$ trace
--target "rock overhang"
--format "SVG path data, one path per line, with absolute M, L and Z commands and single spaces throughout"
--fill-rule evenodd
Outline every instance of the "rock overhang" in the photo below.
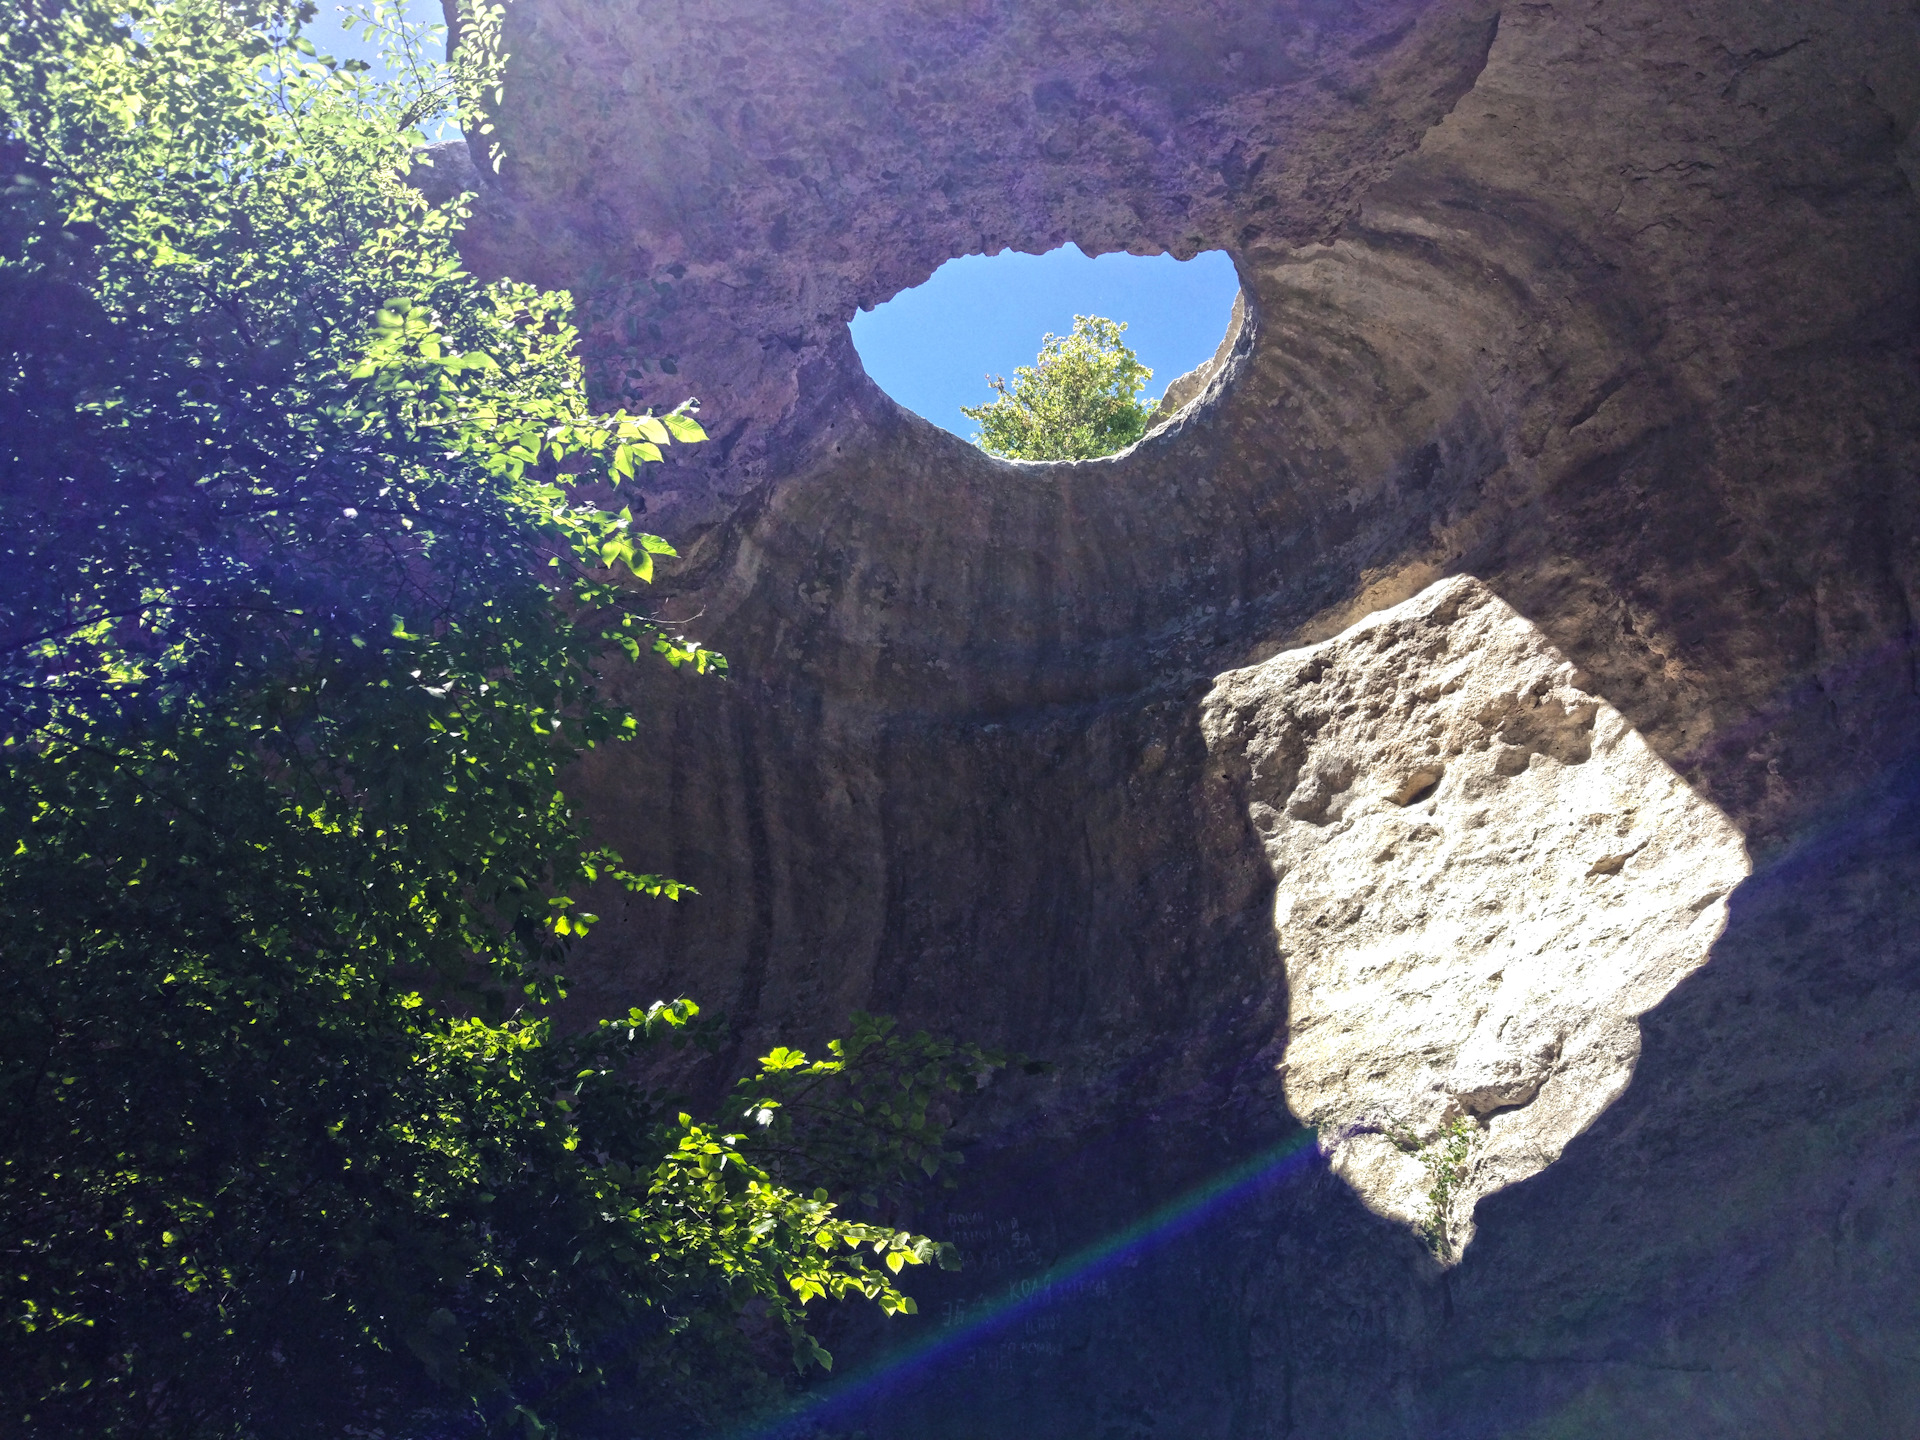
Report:
M 579 787 L 609 838 L 707 892 L 668 917 L 607 902 L 579 986 L 618 1004 L 684 990 L 733 1013 L 750 1043 L 830 1033 L 850 1007 L 880 1008 L 1059 1059 L 1059 1079 L 1007 1100 L 979 1165 L 987 1201 L 1065 1244 L 1132 1222 L 1287 1113 L 1290 982 L 1267 835 L 1203 728 L 1215 676 L 1321 644 L 1436 585 L 1476 583 L 1568 664 L 1674 782 L 1673 803 L 1723 815 L 1757 858 L 1705 963 L 1631 1025 L 1636 1078 L 1550 1168 L 1487 1199 L 1474 1245 L 1442 1280 L 1403 1231 L 1310 1184 L 1272 1199 L 1259 1221 L 1138 1275 L 1126 1314 L 1077 1318 L 1083 1359 L 1002 1357 L 994 1395 L 890 1425 L 944 1435 L 968 1414 L 1062 1435 L 1151 1413 L 1185 1434 L 1503 1434 L 1545 1423 L 1577 1388 L 1588 1434 L 1810 1434 L 1896 1434 L 1920 1404 L 1894 1377 L 1920 1266 L 1920 1199 L 1875 1157 L 1911 1155 L 1912 916 L 1910 756 L 1920 741 L 1914 614 L 1920 613 L 1920 218 L 1911 181 L 1920 85 L 1912 5 L 1587 0 L 1526 6 L 974 3 L 611 5 L 529 0 L 512 14 L 504 180 L 471 239 L 476 263 L 576 288 L 600 394 L 660 403 L 699 393 L 715 442 L 649 482 L 650 515 L 687 553 L 660 593 L 736 661 L 727 687 L 627 676 L 644 740 L 592 758 Z M 1232 252 L 1255 318 L 1212 400 L 1115 460 L 1040 467 L 998 463 L 886 402 L 860 375 L 844 320 L 962 252 L 1087 247 Z M 1464 1042 L 1441 1076 L 1489 1114 L 1508 1111 L 1553 1062 Z M 1442 803 L 1471 767 L 1437 752 L 1393 777 L 1411 810 Z M 1602 894 L 1644 862 L 1630 833 L 1566 882 Z M 1823 1400 L 1810 1409 L 1750 1381 L 1762 1369 Z M 1863 1269 L 1820 1237 L 1877 1234 Z M 1182 1386 L 1231 1402 L 1179 1407 Z
M 1085 9 L 999 3 L 880 6 L 734 4 L 518 6 L 509 21 L 512 62 L 502 117 L 506 203 L 490 206 L 470 248 L 478 262 L 570 285 L 581 295 L 597 387 L 609 398 L 652 400 L 694 392 L 720 420 L 720 443 L 655 487 L 651 511 L 670 533 L 713 522 L 750 487 L 811 468 L 859 432 L 894 419 L 863 378 L 843 330 L 853 313 L 923 281 L 947 258 L 1008 248 L 1037 253 L 1073 239 L 1086 253 L 1231 251 L 1238 260 L 1334 235 L 1361 192 L 1407 152 L 1475 79 L 1494 31 L 1495 6 L 1459 0 L 1206 6 L 1189 15 L 1142 4 Z

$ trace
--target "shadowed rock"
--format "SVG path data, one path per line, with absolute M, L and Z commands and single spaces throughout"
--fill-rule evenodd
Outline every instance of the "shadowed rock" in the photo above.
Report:
M 1052 1058 L 1058 1071 L 987 1090 L 954 1219 L 974 1252 L 962 1275 L 918 1282 L 924 1334 L 1171 1205 L 1179 1215 L 1052 1304 L 873 1395 L 842 1426 L 890 1437 L 1907 1436 L 1920 1431 L 1920 1091 L 1916 607 L 1920 605 L 1919 14 L 1911 0 L 1589 0 L 1498 6 L 1471 1 L 665 0 L 525 0 L 509 13 L 503 168 L 469 237 L 473 264 L 575 288 L 599 396 L 666 404 L 697 393 L 712 440 L 646 477 L 648 520 L 684 547 L 662 604 L 733 660 L 728 683 L 624 672 L 642 738 L 595 752 L 573 788 L 609 842 L 703 891 L 677 908 L 609 896 L 572 970 L 583 1010 L 685 992 L 730 1013 L 740 1040 L 714 1074 L 774 1040 L 815 1043 L 858 1005 Z M 999 462 L 897 408 L 862 375 L 845 322 L 959 254 L 1075 242 L 1088 251 L 1232 252 L 1247 318 L 1198 399 L 1122 456 L 1053 466 Z M 1508 931 L 1551 915 L 1583 1001 L 1497 1007 L 1509 982 L 1464 970 L 1431 1057 L 1386 1016 L 1375 1078 L 1334 1045 L 1294 1071 L 1347 940 L 1299 941 L 1275 900 L 1310 877 L 1320 908 L 1409 874 L 1392 904 L 1496 902 Z M 1553 1163 L 1478 1199 L 1473 1244 L 1444 1271 L 1406 1226 L 1406 1196 L 1373 1210 L 1325 1163 L 1194 1195 L 1298 1133 L 1287 1102 L 1311 1070 L 1343 1119 L 1407 1088 L 1507 1130 L 1554 1109 Z M 1499 657 L 1417 653 L 1393 625 L 1351 626 L 1462 576 L 1548 684 L 1464 715 L 1421 688 Z M 1203 731 L 1217 677 L 1281 656 L 1276 705 L 1345 677 L 1441 721 L 1438 731 L 1283 726 L 1235 760 Z M 1467 787 L 1502 796 L 1501 855 L 1472 879 Z M 846 1337 L 842 1374 L 912 1327 Z M 1755 864 L 1710 938 L 1740 840 Z M 1468 952 L 1433 943 L 1434 973 L 1455 977 Z M 1594 1077 L 1555 1099 L 1578 1055 Z M 1629 898 L 1604 945 L 1605 896 Z M 1698 870 L 1701 930 L 1681 920 Z M 1380 845 L 1344 853 L 1364 817 Z M 1631 794 L 1585 793 L 1618 772 Z

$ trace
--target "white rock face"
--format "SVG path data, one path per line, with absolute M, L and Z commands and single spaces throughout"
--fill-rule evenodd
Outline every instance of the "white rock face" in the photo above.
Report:
M 1638 1017 L 1705 960 L 1725 921 L 1725 895 L 1750 872 L 1741 833 L 1667 767 L 1538 630 L 1475 579 L 1450 578 L 1324 642 L 1219 677 L 1202 714 L 1210 750 L 1249 777 L 1250 811 L 1277 879 L 1275 925 L 1290 994 L 1285 1090 L 1294 1113 L 1319 1129 L 1335 1168 L 1373 1209 L 1419 1228 L 1444 1262 L 1457 1258 L 1470 1238 L 1478 1198 L 1540 1171 L 1628 1085 L 1639 1051 Z

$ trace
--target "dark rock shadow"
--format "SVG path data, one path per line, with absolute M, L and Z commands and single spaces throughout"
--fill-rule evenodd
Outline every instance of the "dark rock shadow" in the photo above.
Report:
M 1920 395 L 1912 341 L 1920 214 L 1895 162 L 1904 131 L 1865 81 L 1905 39 L 1895 7 L 1830 4 L 1805 38 L 1793 8 L 1622 0 L 1601 25 L 1575 5 L 1446 4 L 1214 6 L 1197 26 L 1157 5 L 975 5 L 950 25 L 884 0 L 807 12 L 758 0 L 676 0 L 578 27 L 538 4 L 515 9 L 518 78 L 500 118 L 516 167 L 472 237 L 475 262 L 576 285 L 602 398 L 710 402 L 716 443 L 659 477 L 654 518 L 687 544 L 661 604 L 736 659 L 725 685 L 639 673 L 618 681 L 643 721 L 639 744 L 594 754 L 573 785 L 607 841 L 705 892 L 671 910 L 610 895 L 575 967 L 583 1010 L 690 992 L 739 1024 L 712 1084 L 773 1041 L 818 1045 L 857 1006 L 1056 1060 L 1058 1078 L 987 1094 L 965 1189 L 927 1224 L 967 1232 L 979 1268 L 925 1287 L 929 1334 L 1295 1139 L 1275 1072 L 1286 1014 L 1265 863 L 1240 799 L 1209 770 L 1192 712 L 1213 674 L 1330 633 L 1449 574 L 1472 573 L 1543 630 L 1676 771 L 1740 825 L 1760 859 L 1709 962 L 1650 1013 L 1632 1086 L 1548 1171 L 1481 1203 L 1477 1239 L 1452 1273 L 1317 1167 L 1292 1169 L 919 1370 L 844 1427 L 940 1440 L 1483 1436 L 1907 1436 L 1920 1432 L 1915 1166 L 1917 785 Z M 890 405 L 860 376 L 843 320 L 959 253 L 1072 239 L 1094 248 L 1232 249 L 1257 320 L 1229 393 L 1119 459 L 1037 469 L 995 463 Z M 853 1328 L 841 1346 L 850 1367 L 899 1336 Z
M 1480 1203 L 1478 1237 L 1452 1278 L 1454 1312 L 1428 1357 L 1417 1433 L 1434 1437 L 1664 1435 L 1894 1440 L 1920 1431 L 1920 1123 L 1920 761 L 1912 760 L 1837 806 L 1733 893 L 1728 923 L 1708 962 L 1642 1019 L 1643 1052 L 1631 1087 L 1544 1173 Z

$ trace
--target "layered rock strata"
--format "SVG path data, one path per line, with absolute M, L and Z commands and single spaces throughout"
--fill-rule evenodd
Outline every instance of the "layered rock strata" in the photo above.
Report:
M 648 519 L 683 545 L 662 607 L 733 659 L 728 683 L 628 673 L 642 740 L 596 753 L 573 787 L 609 841 L 702 887 L 678 908 L 611 898 L 574 967 L 583 1007 L 689 992 L 732 1016 L 740 1042 L 715 1073 L 774 1040 L 816 1042 L 858 1005 L 1049 1057 L 1059 1068 L 984 1093 L 965 1191 L 925 1222 L 962 1238 L 970 1269 L 923 1286 L 923 1321 L 956 1343 L 842 1427 L 918 1437 L 1906 1436 L 1920 1431 L 1920 953 L 1920 373 L 1919 14 L 1911 0 L 1348 1 L 762 0 L 525 0 L 509 14 L 504 168 L 470 237 L 473 263 L 575 288 L 599 394 L 632 402 L 700 395 L 713 439 L 649 481 Z M 860 372 L 844 323 L 954 255 L 1075 240 L 1085 249 L 1233 253 L 1247 321 L 1194 402 L 1121 457 L 1052 467 L 996 462 L 893 406 Z M 1427 1162 L 1385 1146 L 1486 1118 L 1472 1240 L 1445 1266 L 1416 1234 Z M 1377 991 L 1350 1005 L 1342 987 L 1379 936 L 1336 907 L 1371 889 L 1378 921 L 1425 948 Z M 1515 956 L 1497 985 L 1438 925 L 1485 900 Z M 1330 683 L 1414 708 L 1304 722 Z M 1300 1117 L 1383 1129 L 1304 1162 Z M 1284 798 L 1254 757 L 1300 752 Z M 1030 1306 L 995 1330 L 966 1326 L 1011 1296 Z M 1467 783 L 1489 785 L 1488 826 L 1468 830 Z

